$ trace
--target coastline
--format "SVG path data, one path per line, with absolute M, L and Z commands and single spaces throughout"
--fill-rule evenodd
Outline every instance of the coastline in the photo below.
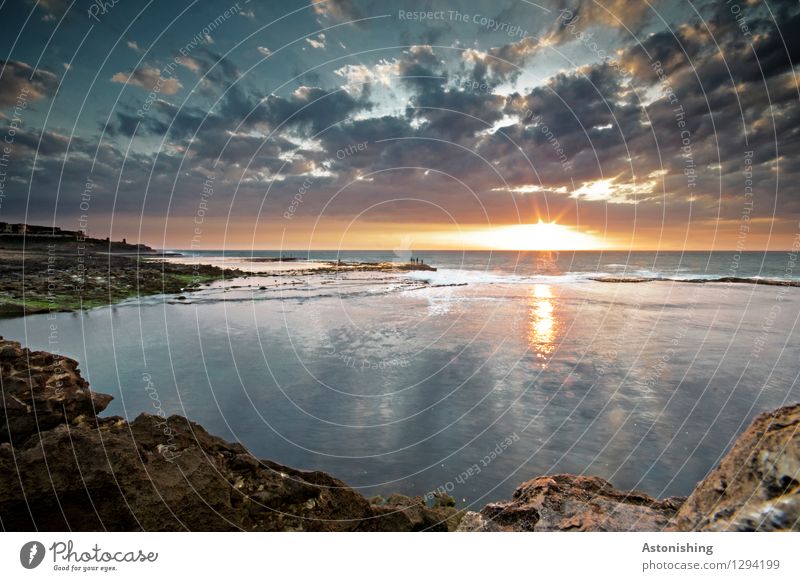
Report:
M 160 294 L 191 292 L 208 283 L 228 277 L 243 276 L 247 273 L 200 264 L 173 264 L 163 259 L 168 255 L 146 246 L 98 239 L 60 235 L 14 236 L 2 235 L 0 239 L 0 317 L 11 317 L 50 312 L 67 312 L 110 305 L 129 298 Z
M 51 312 L 68 312 L 112 305 L 127 299 L 146 296 L 191 293 L 211 283 L 238 278 L 304 276 L 366 272 L 395 274 L 416 271 L 437 271 L 429 265 L 383 262 L 349 262 L 280 260 L 259 258 L 226 260 L 220 259 L 203 259 L 155 251 L 149 247 L 90 239 L 80 241 L 72 238 L 40 236 L 24 243 L 11 244 L 0 236 L 0 317 L 12 317 Z

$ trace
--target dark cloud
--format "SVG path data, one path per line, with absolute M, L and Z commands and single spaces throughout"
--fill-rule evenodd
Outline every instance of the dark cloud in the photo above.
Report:
M 13 107 L 19 102 L 27 102 L 39 100 L 53 96 L 58 86 L 58 78 L 51 72 L 41 69 L 34 70 L 31 66 L 24 62 L 9 60 L 0 60 L 0 107 Z
M 231 60 L 220 55 L 206 47 L 201 46 L 193 51 L 189 56 L 184 57 L 180 57 L 180 64 L 194 73 L 201 78 L 204 84 L 216 87 L 225 87 L 239 78 L 241 74 L 237 67 Z
M 270 129 L 282 128 L 308 131 L 312 134 L 320 133 L 332 125 L 347 119 L 357 112 L 371 109 L 372 105 L 365 96 L 355 97 L 341 89 L 330 91 L 321 88 L 301 86 L 287 98 L 272 94 L 253 104 L 249 121 L 264 121 Z M 235 112 L 230 99 L 223 111 L 235 116 Z M 238 107 L 248 107 L 243 103 L 236 103 Z
M 18 153 L 38 152 L 36 171 L 21 154 L 8 187 L 27 193 L 28 179 L 40 207 L 51 212 L 59 185 L 64 193 L 81 191 L 88 171 L 97 181 L 95 212 L 109 211 L 116 195 L 118 212 L 158 217 L 169 207 L 173 216 L 193 216 L 206 173 L 217 175 L 215 201 L 217 215 L 251 220 L 261 206 L 264 221 L 276 220 L 307 179 L 314 185 L 297 218 L 316 215 L 331 199 L 325 215 L 341 219 L 376 203 L 368 220 L 436 221 L 439 215 L 420 215 L 419 207 L 391 199 L 418 196 L 445 208 L 465 224 L 484 221 L 482 204 L 494 221 L 514 221 L 517 210 L 531 214 L 542 209 L 577 217 L 599 227 L 608 220 L 625 228 L 634 216 L 642 228 L 658 230 L 662 220 L 735 223 L 742 210 L 745 152 L 753 151 L 753 185 L 758 193 L 754 216 L 768 217 L 775 207 L 787 218 L 800 217 L 800 200 L 790 186 L 800 177 L 800 107 L 793 69 L 800 52 L 800 44 L 793 33 L 800 25 L 797 6 L 779 5 L 772 16 L 761 6 L 745 2 L 750 35 L 745 35 L 725 3 L 698 4 L 703 18 L 676 13 L 675 4 L 562 0 L 534 36 L 508 41 L 455 43 L 450 24 L 408 27 L 410 37 L 441 37 L 453 50 L 422 44 L 318 67 L 323 51 L 306 51 L 300 60 L 272 59 L 256 74 L 243 75 L 247 63 L 201 46 L 185 59 L 180 73 L 188 99 L 174 98 L 181 86 L 165 91 L 142 113 L 143 92 L 129 90 L 114 111 L 100 147 L 98 135 L 82 135 L 70 142 L 67 131 L 19 131 L 15 145 Z M 548 46 L 571 43 L 569 51 L 584 50 L 575 33 L 601 31 L 612 45 L 606 63 L 586 52 L 590 64 L 558 71 L 536 86 L 521 86 L 522 72 L 540 64 Z M 30 84 L 40 99 L 54 94 L 56 75 L 32 72 L 29 66 L 16 62 L 0 80 L 3 97 Z M 330 2 L 312 7 L 319 20 L 341 21 L 362 16 L 368 4 Z M 114 76 L 149 91 L 159 76 L 155 66 Z M 664 4 L 676 25 L 667 30 L 655 14 Z M 76 212 L 72 193 L 59 200 L 59 213 Z M 346 28 L 355 35 L 367 35 L 365 47 L 383 32 Z M 497 17 L 520 19 L 510 3 Z M 299 87 L 274 89 L 297 75 Z M 200 80 L 199 90 L 190 93 L 187 78 Z M 339 153 L 360 142 L 364 147 L 346 155 Z M 5 213 L 23 198 L 7 198 Z M 278 41 L 253 40 L 277 50 Z M 559 8 L 572 13 L 571 19 L 557 18 Z M 312 72 L 306 72 L 303 59 L 311 59 Z M 128 159 L 123 153 L 135 131 Z M 345 43 L 357 47 L 361 36 Z M 334 35 L 327 46 L 334 53 Z

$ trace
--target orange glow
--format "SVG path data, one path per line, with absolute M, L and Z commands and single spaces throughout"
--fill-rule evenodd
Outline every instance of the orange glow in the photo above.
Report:
M 562 223 L 543 222 L 526 225 L 501 225 L 495 226 L 451 223 L 375 222 L 353 224 L 348 221 L 326 220 L 318 224 L 300 219 L 272 221 L 240 218 L 235 221 L 207 217 L 202 225 L 202 236 L 198 241 L 193 218 L 167 218 L 149 217 L 144 223 L 138 215 L 127 218 L 122 215 L 114 217 L 113 236 L 160 248 L 176 249 L 277 250 L 394 250 L 409 240 L 413 250 L 532 250 L 557 251 L 580 250 L 659 250 L 663 251 L 736 250 L 739 220 L 711 220 L 684 222 L 654 226 L 629 220 L 622 224 L 611 221 L 593 226 L 598 233 Z M 750 223 L 752 229 L 748 238 L 753 250 L 766 249 L 777 251 L 791 249 L 796 231 L 796 223 L 786 220 L 761 219 L 753 218 Z M 101 221 L 99 216 L 92 234 L 101 238 L 109 234 L 109 225 Z
M 461 236 L 466 247 L 482 248 L 500 250 L 551 251 L 574 250 L 596 250 L 603 247 L 601 241 L 593 235 L 581 232 L 574 228 L 552 222 L 545 222 L 540 220 L 538 223 L 503 226 L 466 233 Z

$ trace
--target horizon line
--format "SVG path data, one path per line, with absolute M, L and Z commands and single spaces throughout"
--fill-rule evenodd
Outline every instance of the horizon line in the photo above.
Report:
M 737 252 L 741 254 L 758 253 L 778 253 L 795 252 L 792 248 L 773 250 L 764 249 L 754 250 L 744 250 L 733 248 L 686 249 L 616 249 L 612 248 L 602 249 L 562 249 L 558 250 L 540 249 L 488 249 L 484 248 L 466 249 L 447 249 L 426 248 L 422 249 L 409 250 L 412 254 L 422 252 L 443 252 L 462 253 L 469 252 L 504 253 L 513 252 L 517 253 L 524 252 L 579 252 L 592 253 L 613 252 L 620 253 L 643 252 L 655 253 L 660 252 L 702 253 L 715 252 Z M 217 248 L 189 249 L 185 248 L 161 248 L 161 252 L 204 252 L 235 251 L 291 253 L 326 252 L 340 253 L 345 252 L 383 252 L 388 253 L 395 252 L 395 249 L 355 248 L 336 249 L 332 248 L 306 249 L 292 248 L 283 249 L 279 248 L 227 248 L 221 247 Z

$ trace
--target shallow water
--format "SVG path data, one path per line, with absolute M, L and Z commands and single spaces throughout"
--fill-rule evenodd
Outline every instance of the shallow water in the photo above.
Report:
M 0 322 L 0 335 L 77 358 L 94 389 L 116 396 L 107 412 L 132 418 L 145 410 L 184 414 L 219 436 L 243 442 L 255 455 L 300 468 L 325 470 L 370 495 L 397 492 L 420 495 L 443 486 L 463 505 L 507 497 L 524 480 L 543 473 L 569 472 L 603 476 L 622 488 L 638 488 L 658 496 L 688 494 L 756 413 L 798 399 L 800 288 L 666 282 L 607 284 L 561 275 L 530 273 L 522 276 L 510 269 L 459 269 L 454 265 L 437 273 L 395 277 L 380 275 L 325 276 L 261 290 L 259 280 L 245 279 L 246 288 L 222 290 L 223 284 L 189 297 L 189 304 L 175 304 L 171 297 L 155 297 L 80 314 L 40 315 Z M 470 282 L 464 286 L 421 287 L 423 277 L 440 284 Z M 150 381 L 159 400 L 151 400 Z

